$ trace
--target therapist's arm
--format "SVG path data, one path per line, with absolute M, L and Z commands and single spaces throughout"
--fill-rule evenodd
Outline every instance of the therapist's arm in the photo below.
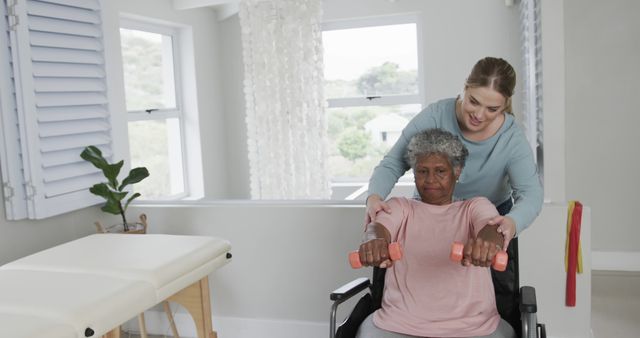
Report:
M 533 159 L 533 155 L 531 149 L 522 135 L 520 142 L 517 142 L 514 150 L 513 155 L 508 164 L 507 172 L 511 186 L 513 190 L 514 205 L 510 212 L 504 217 L 509 217 L 515 222 L 516 234 L 520 234 L 523 231 L 533 222 L 540 212 L 543 204 L 543 189 L 539 177 L 536 164 Z

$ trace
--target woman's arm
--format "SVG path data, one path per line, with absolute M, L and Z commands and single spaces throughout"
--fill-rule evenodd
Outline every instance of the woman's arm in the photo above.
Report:
M 509 217 L 515 222 L 516 234 L 520 233 L 530 225 L 535 219 L 541 210 L 543 202 L 543 191 L 538 174 L 537 166 L 533 159 L 532 151 L 522 133 L 520 133 L 520 142 L 514 142 L 514 148 L 512 158 L 508 163 L 507 172 L 513 192 L 514 201 L 514 205 L 510 212 L 505 216 Z

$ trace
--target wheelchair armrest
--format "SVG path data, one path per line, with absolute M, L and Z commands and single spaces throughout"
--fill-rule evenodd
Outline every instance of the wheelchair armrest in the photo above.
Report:
M 530 286 L 524 286 L 520 288 L 520 303 L 519 307 L 521 313 L 537 313 L 537 303 L 536 299 L 535 288 Z
M 368 278 L 363 277 L 352 281 L 333 291 L 330 295 L 330 299 L 333 301 L 343 301 L 348 299 L 357 294 L 363 290 L 369 287 L 370 283 Z

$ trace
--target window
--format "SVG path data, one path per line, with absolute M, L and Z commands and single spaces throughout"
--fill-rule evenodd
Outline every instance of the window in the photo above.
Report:
M 143 166 L 147 167 L 151 175 L 146 179 L 136 185 L 135 189 L 142 194 L 142 199 L 174 199 L 188 195 L 185 172 L 183 114 L 179 76 L 180 70 L 179 54 L 180 42 L 178 29 L 171 27 L 126 19 L 122 19 L 120 31 L 122 58 L 125 86 L 130 158 L 132 167 Z
M 394 17 L 327 23 L 323 26 L 325 93 L 328 103 L 329 165 L 332 187 L 332 199 L 352 200 L 365 198 L 368 180 L 374 168 L 398 138 L 409 120 L 419 112 L 423 101 L 422 76 L 420 64 L 419 31 L 417 16 Z M 413 188 L 411 173 L 400 179 L 399 186 L 410 192 Z

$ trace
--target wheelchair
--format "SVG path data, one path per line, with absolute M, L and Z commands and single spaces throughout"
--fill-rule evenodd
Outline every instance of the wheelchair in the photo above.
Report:
M 491 269 L 493 283 L 496 294 L 496 303 L 500 316 L 512 326 L 520 338 L 546 338 L 546 329 L 544 323 L 537 323 L 537 308 L 535 288 L 530 286 L 519 287 L 518 241 L 516 237 L 510 243 L 508 249 L 509 260 L 505 272 L 498 272 Z M 329 295 L 333 303 L 330 316 L 330 338 L 354 338 L 360 325 L 368 315 L 381 307 L 382 295 L 386 270 L 374 266 L 372 279 L 360 278 L 350 282 L 335 290 Z M 361 297 L 348 317 L 338 326 L 336 319 L 337 308 L 340 304 L 365 291 L 369 291 Z

